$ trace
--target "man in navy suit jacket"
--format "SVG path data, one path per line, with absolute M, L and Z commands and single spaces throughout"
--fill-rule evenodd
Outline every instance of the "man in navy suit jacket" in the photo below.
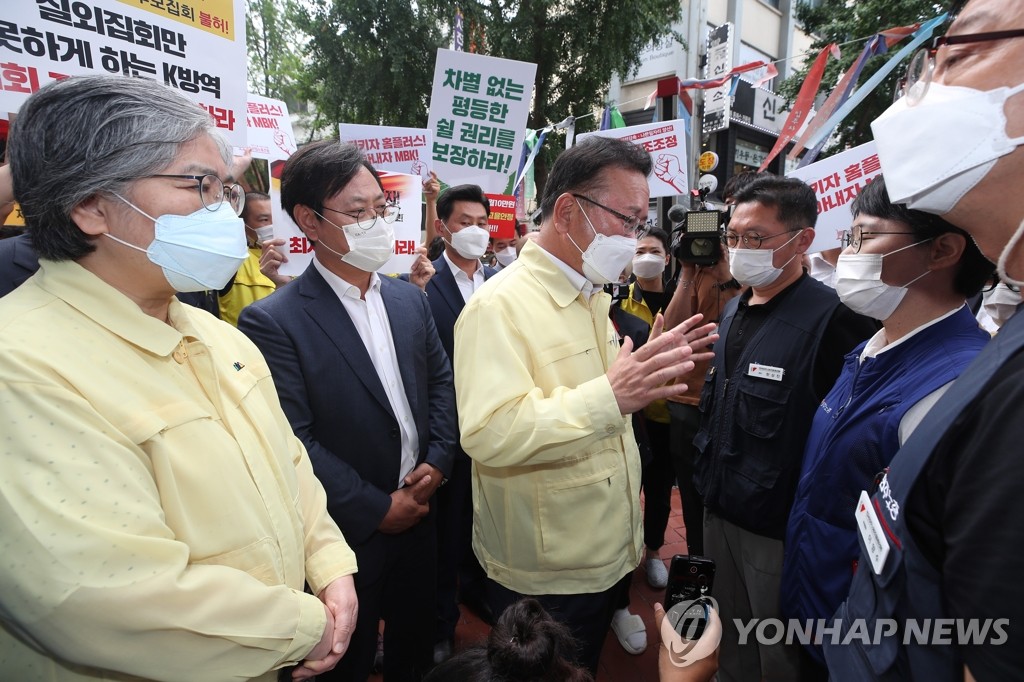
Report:
M 392 253 L 394 208 L 387 205 L 377 174 L 355 146 L 324 141 L 306 146 L 288 160 L 282 174 L 282 205 L 315 246 L 313 264 L 289 286 L 243 309 L 238 327 L 257 344 L 269 363 L 284 411 L 309 453 L 315 472 L 327 491 L 328 509 L 357 555 L 359 571 L 355 579 L 360 611 L 350 649 L 335 669 L 317 680 L 366 681 L 374 659 L 379 619 L 385 619 L 385 680 L 419 680 L 432 663 L 430 633 L 434 624 L 436 539 L 431 497 L 450 472 L 457 431 L 451 370 L 423 291 L 409 283 L 375 274 Z
M 425 288 L 441 342 L 449 358 L 453 357 L 455 323 L 469 297 L 497 271 L 482 264 L 481 259 L 489 243 L 488 218 L 491 206 L 481 188 L 475 185 L 461 185 L 448 188 L 438 199 L 435 231 L 445 242 L 444 252 L 433 263 L 435 273 Z M 445 488 L 438 493 L 437 629 L 435 635 L 434 663 L 439 663 L 451 655 L 456 626 L 459 618 L 458 597 L 479 611 L 484 605 L 484 573 L 472 551 L 471 543 L 472 529 L 471 459 L 460 448 L 456 448 L 452 470 Z

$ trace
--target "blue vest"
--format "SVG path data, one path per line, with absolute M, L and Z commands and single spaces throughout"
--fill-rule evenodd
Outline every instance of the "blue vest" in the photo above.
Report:
M 740 299 L 734 298 L 724 308 L 715 356 L 707 374 L 701 397 L 702 424 L 695 438 L 694 482 L 707 508 L 722 518 L 749 531 L 782 540 L 798 477 L 801 456 L 818 400 L 813 387 L 813 370 L 821 339 L 840 301 L 833 290 L 806 275 L 789 291 L 746 344 L 734 367 L 734 376 L 726 377 L 725 345 Z M 785 370 L 780 381 L 749 375 L 751 363 Z
M 849 596 L 834 615 L 840 623 L 837 645 L 826 637 L 824 648 L 832 682 L 876 680 L 919 680 L 931 682 L 960 682 L 963 678 L 963 662 L 955 645 L 919 645 L 914 637 L 904 638 L 902 624 L 908 619 L 947 618 L 941 586 L 941 574 L 919 550 L 907 528 L 905 506 L 909 495 L 936 447 L 944 438 L 958 416 L 969 407 L 1002 365 L 1024 346 L 1024 314 L 1014 315 L 934 407 L 893 459 L 888 472 L 872 497 L 873 512 L 881 522 L 889 551 L 879 575 L 873 571 L 859 533 L 862 560 L 852 582 Z M 874 638 L 875 627 L 884 632 L 886 623 L 877 623 L 881 619 L 892 619 L 900 624 L 900 631 L 894 636 Z M 870 637 L 852 636 L 851 627 L 865 628 Z
M 815 414 L 804 455 L 802 469 L 786 535 L 780 599 L 783 617 L 805 620 L 830 618 L 848 593 L 859 551 L 855 518 L 852 513 L 862 490 L 871 489 L 875 476 L 887 466 L 899 447 L 899 426 L 907 411 L 935 390 L 957 378 L 991 338 L 981 329 L 967 306 L 876 357 L 858 361 L 867 341 L 848 354 L 840 377 Z M 808 651 L 823 664 L 823 653 L 818 646 Z

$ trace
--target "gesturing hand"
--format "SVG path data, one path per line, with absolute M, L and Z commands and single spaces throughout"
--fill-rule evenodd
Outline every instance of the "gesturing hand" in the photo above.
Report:
M 607 375 L 621 413 L 627 415 L 642 409 L 655 400 L 683 393 L 688 389 L 685 383 L 666 384 L 685 375 L 694 368 L 694 362 L 713 358 L 712 352 L 700 352 L 718 340 L 714 323 L 697 326 L 704 317 L 700 314 L 693 316 L 671 330 L 663 331 L 663 317 L 659 314 L 654 321 L 650 338 L 644 346 L 634 352 L 632 341 L 627 337 L 608 371 Z

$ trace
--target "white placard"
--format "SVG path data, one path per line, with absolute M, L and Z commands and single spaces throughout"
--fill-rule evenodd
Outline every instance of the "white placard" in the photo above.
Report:
M 105 0 L 5 0 L 0 18 L 0 117 L 17 111 L 30 94 L 49 82 L 69 76 L 102 73 L 122 74 L 152 79 L 179 90 L 210 112 L 219 127 L 235 147 L 246 146 L 245 108 L 246 104 L 246 50 L 243 0 L 135 0 L 131 3 Z
M 302 250 L 302 233 L 281 206 L 280 176 L 284 163 L 296 149 L 294 134 L 287 106 L 284 102 L 249 93 L 246 108 L 246 120 L 248 143 L 254 159 L 266 159 L 270 167 L 270 190 L 274 238 L 287 240 L 282 248 L 289 260 L 280 267 L 280 273 L 286 275 L 296 275 L 303 272 L 313 254 Z
M 434 135 L 432 154 L 434 169 L 442 182 L 451 185 L 470 183 L 480 185 L 486 193 L 510 194 L 522 152 L 536 71 L 535 64 L 461 52 L 438 49 L 429 112 L 428 127 Z
M 651 197 L 686 195 L 689 191 L 687 172 L 686 135 L 686 124 L 681 120 L 668 121 L 580 134 L 576 139 L 581 142 L 591 136 L 609 137 L 623 139 L 643 147 L 650 154 L 654 169 L 648 180 Z
M 434 134 L 428 129 L 340 123 L 339 128 L 339 139 L 344 142 L 351 142 L 357 145 L 364 153 L 368 161 L 377 169 L 419 176 L 424 179 L 428 178 L 432 167 L 431 153 Z
M 790 172 L 786 176 L 802 180 L 811 186 L 817 196 L 818 217 L 815 231 L 816 236 L 808 252 L 817 252 L 842 246 L 841 233 L 852 225 L 852 214 L 849 206 L 862 187 L 882 172 L 874 141 L 859 146 Z

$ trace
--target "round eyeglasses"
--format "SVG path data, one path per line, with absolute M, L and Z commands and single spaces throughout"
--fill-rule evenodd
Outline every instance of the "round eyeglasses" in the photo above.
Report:
M 755 250 L 761 248 L 763 242 L 778 237 L 794 232 L 799 232 L 802 228 L 788 230 L 772 235 L 762 236 L 758 234 L 750 234 L 740 235 L 734 232 L 728 232 L 722 235 L 721 239 L 723 244 L 731 248 L 737 248 L 741 241 L 746 248 Z
M 963 44 L 994 41 L 1024 36 L 1024 28 L 999 31 L 938 37 L 933 39 L 928 47 L 923 47 L 914 54 L 909 63 L 906 72 L 897 89 L 897 96 L 906 98 L 907 105 L 912 107 L 918 104 L 927 93 L 935 70 L 935 56 L 939 47 Z
M 198 175 L 176 174 L 153 174 L 142 177 L 149 178 L 166 178 L 184 180 L 192 180 L 196 182 L 195 187 L 198 191 L 204 208 L 210 211 L 217 211 L 226 199 L 236 215 L 241 215 L 245 201 L 245 192 L 239 184 L 234 183 L 226 184 L 217 176 L 212 174 Z
M 398 218 L 399 212 L 398 206 L 394 204 L 387 204 L 382 207 L 369 209 L 373 216 L 373 221 L 369 227 L 373 226 L 378 218 L 389 224 L 393 223 Z M 348 212 L 324 206 L 323 209 L 352 218 L 358 223 L 363 221 L 367 215 L 367 209 L 359 209 L 355 212 Z

